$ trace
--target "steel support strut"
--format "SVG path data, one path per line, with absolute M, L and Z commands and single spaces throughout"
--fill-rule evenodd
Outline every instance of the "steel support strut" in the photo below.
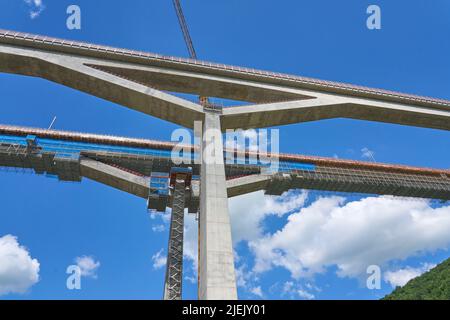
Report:
M 173 191 L 173 197 L 171 218 L 168 251 L 164 291 L 164 300 L 181 300 L 182 294 L 182 282 L 183 260 L 183 245 L 184 223 L 185 192 L 186 188 L 186 184 L 185 179 L 181 179 L 177 178 L 175 184 Z

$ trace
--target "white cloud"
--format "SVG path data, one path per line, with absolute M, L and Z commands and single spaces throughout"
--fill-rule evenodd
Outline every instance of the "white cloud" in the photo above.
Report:
M 284 297 L 288 297 L 291 299 L 297 299 L 297 298 L 309 300 L 315 299 L 315 295 L 312 293 L 308 291 L 298 284 L 291 281 L 288 281 L 283 284 L 283 286 L 281 290 L 281 295 Z M 307 285 L 307 286 L 309 290 L 321 291 L 319 289 L 314 286 L 310 284 Z
M 24 0 L 25 2 L 29 7 L 30 8 L 29 11 L 30 18 L 33 19 L 37 18 L 43 12 L 45 8 L 45 6 L 42 0 Z
M 147 212 L 149 212 L 149 215 L 152 220 L 155 220 L 158 216 L 158 212 L 156 210 L 152 209 L 151 209 Z
M 153 225 L 152 227 L 152 231 L 155 232 L 164 232 L 165 230 L 165 226 L 161 224 L 156 224 L 158 225 Z
M 299 289 L 298 292 L 299 297 L 304 299 L 311 300 L 315 298 L 316 297 L 312 294 L 302 289 Z
M 336 266 L 340 277 L 356 277 L 365 276 L 368 265 L 388 266 L 390 262 L 405 259 L 411 256 L 449 247 L 450 243 L 450 207 L 433 208 L 430 201 L 419 199 L 409 199 L 386 196 L 365 198 L 357 201 L 347 202 L 345 198 L 335 196 L 319 198 L 306 207 L 307 193 L 296 191 L 285 193 L 282 197 L 264 196 L 262 191 L 230 199 L 229 203 L 234 245 L 242 241 L 247 242 L 255 257 L 255 265 L 249 266 L 235 257 L 237 285 L 250 293 L 260 286 L 258 277 L 259 273 L 271 270 L 274 267 L 282 267 L 288 270 L 295 279 L 312 276 L 326 271 L 327 267 Z M 194 262 L 193 270 L 195 274 L 197 266 L 197 222 L 192 215 L 186 217 L 185 234 L 185 257 Z M 288 295 L 292 298 L 313 299 L 320 290 L 310 283 L 301 285 L 297 282 Z M 280 231 L 268 233 L 264 225 L 265 219 L 270 216 L 283 217 L 287 215 L 287 221 Z
M 384 280 L 389 283 L 390 283 L 393 288 L 398 287 L 396 286 L 402 287 L 406 284 L 411 280 L 430 270 L 436 266 L 435 264 L 424 263 L 421 267 L 413 268 L 408 266 L 404 268 L 393 271 L 389 271 L 384 273 Z
M 270 215 L 274 215 L 280 217 L 290 212 L 303 206 L 307 197 L 307 193 L 295 191 L 287 192 L 280 197 L 270 196 L 264 196 L 263 191 L 253 193 L 231 198 L 229 202 L 232 227 L 233 241 L 235 245 L 241 241 L 250 241 L 255 240 L 261 237 L 263 233 L 263 222 L 266 217 Z
M 167 258 L 163 253 L 164 249 L 163 248 L 160 250 L 152 256 L 153 266 L 153 267 L 155 270 L 163 268 L 166 264 Z
M 248 241 L 257 239 L 263 236 L 263 221 L 268 215 L 282 216 L 290 212 L 303 206 L 308 194 L 304 192 L 288 192 L 279 197 L 265 196 L 262 191 L 233 198 L 229 201 L 233 238 L 234 245 L 243 240 Z M 198 224 L 194 215 L 186 214 L 185 217 L 184 242 L 184 257 L 192 262 L 192 273 L 197 276 L 198 254 Z M 257 287 L 258 277 L 242 263 L 236 270 L 237 285 L 249 292 Z M 235 263 L 238 264 L 240 257 L 235 254 Z
M 156 220 L 156 219 L 160 218 L 162 222 L 167 223 L 171 222 L 170 221 L 171 213 L 171 209 L 169 208 L 167 208 L 165 212 L 159 212 L 155 210 L 149 210 L 149 215 L 152 220 Z
M 248 265 L 246 263 L 242 263 L 242 264 L 236 267 L 235 270 L 236 280 L 237 286 L 242 288 L 246 290 L 247 291 L 251 291 L 252 288 L 256 286 L 256 284 L 259 280 L 258 275 L 251 270 L 248 269 Z M 237 263 L 236 261 L 235 259 L 235 263 Z
M 32 259 L 27 249 L 19 244 L 16 237 L 10 235 L 6 235 L 0 238 L 0 295 L 11 293 L 25 293 L 28 289 L 39 281 L 39 273 L 40 265 L 37 259 Z
M 160 218 L 163 223 L 170 223 L 171 213 L 171 208 L 167 208 L 165 212 L 159 212 L 155 210 L 149 210 L 149 215 L 152 220 L 156 220 L 156 219 Z
M 83 276 L 88 277 L 96 279 L 97 277 L 97 271 L 100 266 L 100 262 L 99 261 L 95 261 L 94 257 L 90 256 L 80 256 L 82 257 L 77 257 L 75 258 L 75 262 L 80 269 L 82 277 Z
M 193 284 L 197 283 L 197 278 L 193 276 L 185 276 L 185 280 L 189 281 L 192 285 Z
M 197 270 L 198 256 L 198 221 L 196 220 L 196 216 L 192 214 L 188 214 L 186 210 L 185 214 L 184 239 L 183 256 L 189 260 L 193 263 L 193 270 L 195 274 Z
M 238 287 L 246 288 L 247 287 L 247 283 L 250 273 L 246 271 L 246 266 L 244 263 L 243 265 L 236 267 L 235 268 L 236 283 Z
M 263 294 L 262 290 L 260 286 L 256 286 L 258 287 L 251 288 L 250 291 L 250 292 L 256 296 L 261 297 L 259 298 L 263 298 Z
M 379 197 L 371 197 L 347 203 L 344 198 L 333 196 L 316 200 L 312 204 L 289 216 L 286 224 L 281 230 L 248 243 L 255 256 L 254 272 L 265 272 L 276 266 L 286 268 L 294 278 L 308 276 L 325 271 L 328 266 L 337 266 L 339 276 L 358 277 L 364 274 L 368 265 L 376 264 L 382 266 L 393 260 L 401 260 L 414 255 L 448 247 L 450 243 L 450 207 L 433 208 L 427 200 L 403 199 L 385 196 Z

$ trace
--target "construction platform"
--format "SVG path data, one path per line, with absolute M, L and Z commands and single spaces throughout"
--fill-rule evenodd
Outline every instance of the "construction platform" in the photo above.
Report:
M 111 186 L 149 200 L 149 208 L 162 211 L 171 206 L 168 200 L 171 168 L 179 166 L 172 162 L 171 151 L 176 144 L 169 142 L 99 135 L 21 127 L 0 125 L 0 166 L 12 168 L 32 169 L 35 173 L 57 178 L 62 181 L 80 181 L 85 177 Z M 267 164 L 257 157 L 257 163 L 251 163 L 248 151 L 243 163 L 225 163 L 228 198 L 254 191 L 263 190 L 270 195 L 279 195 L 290 189 L 305 189 L 372 194 L 384 194 L 400 196 L 450 200 L 450 170 L 443 170 L 329 158 L 282 154 L 278 154 L 279 164 L 278 172 L 267 171 Z M 185 201 L 189 212 L 197 213 L 199 204 L 199 174 L 200 166 L 193 161 L 180 167 L 192 168 L 192 185 Z M 192 160 L 196 159 L 198 151 L 196 146 L 190 146 Z M 112 178 L 120 173 L 127 183 Z M 134 182 L 128 184 L 129 178 Z

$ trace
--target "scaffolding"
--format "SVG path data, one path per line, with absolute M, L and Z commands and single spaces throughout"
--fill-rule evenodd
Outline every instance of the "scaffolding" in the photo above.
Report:
M 140 139 L 135 139 L 66 132 L 0 125 L 0 167 L 31 170 L 38 174 L 58 177 L 62 181 L 81 181 L 79 159 L 85 157 L 113 166 L 140 176 L 149 177 L 154 183 L 158 173 L 165 173 L 167 180 L 170 171 L 175 165 L 171 158 L 172 143 Z M 277 195 L 289 189 L 302 189 L 373 194 L 378 194 L 446 200 L 450 200 L 450 170 L 423 168 L 407 166 L 299 155 L 280 154 L 269 156 L 278 159 L 278 176 L 268 185 L 266 193 Z M 227 179 L 259 174 L 274 174 L 268 170 L 268 165 L 261 162 L 261 154 L 254 155 L 247 151 L 244 157 L 230 163 L 226 162 L 225 169 Z M 196 212 L 198 206 L 199 164 L 192 164 L 192 191 L 196 190 L 195 197 L 187 192 L 185 200 L 190 212 Z M 162 211 L 172 203 L 160 197 L 159 203 L 151 202 L 150 208 Z M 195 146 L 189 146 L 194 160 L 197 151 Z M 157 200 L 157 196 L 150 194 L 149 199 Z M 284 179 L 282 175 L 287 175 L 290 179 Z
M 181 300 L 182 296 L 182 284 L 183 262 L 183 246 L 184 224 L 185 195 L 186 191 L 190 187 L 192 176 L 192 170 L 184 168 L 172 168 L 170 178 L 170 183 L 172 191 L 171 197 L 172 203 L 171 221 L 170 226 L 168 252 L 164 290 L 164 300 Z

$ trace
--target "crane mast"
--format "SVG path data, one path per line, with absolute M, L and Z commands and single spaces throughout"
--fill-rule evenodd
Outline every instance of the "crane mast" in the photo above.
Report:
M 183 35 L 189 54 L 191 59 L 197 59 L 197 56 L 189 31 L 179 0 L 173 0 L 173 2 L 178 19 Z
M 190 58 L 193 59 L 197 60 L 197 56 L 188 27 L 182 9 L 181 5 L 179 0 L 172 0 L 178 19 L 183 35 L 189 54 Z M 209 105 L 209 101 L 208 97 L 199 96 L 200 104 L 205 107 Z

